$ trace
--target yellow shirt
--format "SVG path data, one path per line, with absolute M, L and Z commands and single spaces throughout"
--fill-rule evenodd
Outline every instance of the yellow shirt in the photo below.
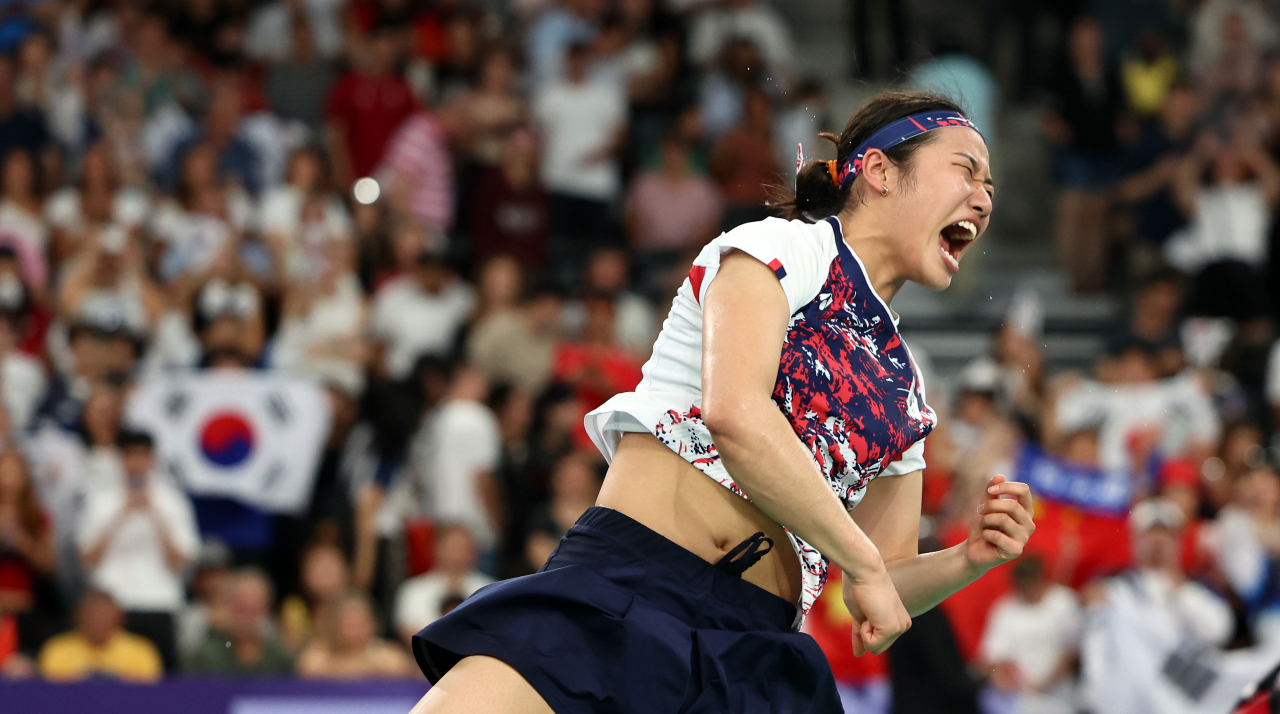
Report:
M 1145 116 L 1152 116 L 1158 113 L 1166 95 L 1176 80 L 1179 72 L 1178 63 L 1171 57 L 1166 56 L 1149 63 L 1131 59 L 1122 66 L 1122 80 L 1130 106 L 1139 114 Z
M 128 632 L 118 632 L 101 648 L 94 648 L 79 634 L 73 631 L 52 638 L 40 650 L 38 664 L 41 675 L 49 680 L 66 681 L 88 678 L 95 675 L 104 675 L 131 682 L 156 682 L 163 676 L 163 667 L 159 651 L 149 640 Z

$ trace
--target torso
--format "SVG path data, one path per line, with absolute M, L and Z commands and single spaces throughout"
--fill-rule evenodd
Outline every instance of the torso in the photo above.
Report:
M 782 282 L 791 314 L 772 397 L 814 459 L 833 491 L 849 509 L 858 505 L 868 483 L 877 476 L 903 474 L 923 467 L 922 441 L 936 423 L 911 356 L 897 331 L 891 311 L 872 290 L 860 261 L 844 243 L 835 219 L 816 225 L 769 220 L 727 233 L 702 251 L 677 297 L 636 392 L 617 396 L 587 417 L 588 433 L 613 462 L 598 502 L 630 516 L 687 549 L 713 562 L 740 542 L 761 530 L 774 540 L 776 548 L 743 577 L 809 610 L 825 584 L 828 562 L 812 547 L 791 535 L 752 505 L 727 471 L 701 417 L 701 298 L 718 270 L 720 254 L 739 249 L 769 265 Z

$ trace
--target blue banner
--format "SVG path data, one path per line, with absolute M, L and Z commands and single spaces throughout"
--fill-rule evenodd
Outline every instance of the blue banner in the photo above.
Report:
M 1134 480 L 1127 471 L 1105 471 L 1100 468 L 1073 463 L 1047 451 L 1035 444 L 1029 442 L 1022 445 L 1016 463 L 1013 480 L 1028 483 L 1036 497 L 1055 501 L 1081 509 L 1111 515 L 1123 515 L 1129 511 L 1134 495 Z

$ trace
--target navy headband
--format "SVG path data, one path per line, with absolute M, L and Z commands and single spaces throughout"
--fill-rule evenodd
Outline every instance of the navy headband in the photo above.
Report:
M 871 149 L 886 150 L 903 142 L 937 128 L 960 126 L 971 128 L 981 133 L 971 121 L 960 113 L 952 110 L 939 110 L 911 115 L 895 121 L 882 128 L 861 144 L 855 150 L 840 167 L 838 174 L 832 161 L 832 177 L 837 186 L 842 189 L 854 180 L 862 169 L 864 155 Z

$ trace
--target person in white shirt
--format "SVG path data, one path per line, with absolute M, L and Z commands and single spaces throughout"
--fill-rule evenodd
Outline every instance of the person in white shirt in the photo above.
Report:
M 1075 714 L 1075 688 L 1072 675 L 1077 656 L 1081 611 L 1076 595 L 1070 588 L 1050 582 L 1044 576 L 1044 562 L 1035 556 L 1024 556 L 1013 565 L 1014 591 L 996 602 L 986 626 L 981 644 L 981 657 L 990 668 L 992 681 L 996 687 L 1013 695 L 1014 702 L 1009 714 Z
M 425 356 L 444 357 L 452 351 L 462 328 L 474 310 L 475 300 L 471 287 L 451 275 L 441 257 L 424 245 L 419 247 L 414 267 L 405 274 L 392 280 L 380 289 L 373 299 L 372 324 L 375 338 L 383 344 L 382 370 L 389 379 L 398 380 L 408 377 L 418 359 Z M 411 227 L 400 230 L 417 231 Z
M 411 646 L 412 636 L 445 613 L 442 607 L 450 600 L 456 601 L 469 597 L 477 590 L 493 582 L 492 578 L 477 571 L 478 554 L 475 541 L 468 529 L 460 524 L 446 524 L 437 528 L 435 536 L 435 565 L 430 571 L 404 581 L 397 590 L 394 615 L 396 631 L 402 641 Z
M 122 432 L 118 440 L 125 481 L 87 490 L 78 532 L 78 541 L 84 566 L 92 585 L 110 594 L 128 614 L 130 629 L 145 635 L 156 643 L 170 671 L 176 666 L 174 614 L 184 605 L 184 575 L 187 564 L 197 553 L 200 542 L 193 509 L 187 495 L 156 475 L 153 442 L 148 433 Z
M 427 414 L 410 447 L 410 466 L 414 487 L 419 494 L 419 507 L 423 515 L 436 522 L 455 522 L 466 526 L 471 532 L 482 555 L 488 559 L 498 544 L 502 520 L 500 501 L 494 473 L 501 455 L 501 434 L 496 418 L 484 403 L 489 388 L 481 373 L 471 366 L 456 366 L 453 371 L 448 391 L 440 406 Z
M 1096 714 L 1170 714 L 1225 711 L 1242 686 L 1214 686 L 1228 678 L 1217 675 L 1214 655 L 1230 638 L 1234 630 L 1234 615 L 1225 600 L 1200 583 L 1187 579 L 1180 563 L 1180 539 L 1185 517 L 1178 505 L 1164 498 L 1152 498 L 1135 505 L 1128 520 L 1133 540 L 1134 569 L 1091 586 L 1085 593 L 1089 603 L 1081 647 L 1082 683 L 1087 707 Z
M 610 204 L 619 197 L 622 184 L 618 154 L 625 138 L 626 96 L 622 89 L 599 82 L 590 81 L 587 74 L 588 50 L 586 44 L 573 44 L 567 53 L 565 79 L 547 85 L 534 96 L 533 115 L 543 139 L 543 156 L 540 174 L 543 185 L 551 196 L 553 233 L 571 239 L 585 241 L 598 240 L 610 230 Z

